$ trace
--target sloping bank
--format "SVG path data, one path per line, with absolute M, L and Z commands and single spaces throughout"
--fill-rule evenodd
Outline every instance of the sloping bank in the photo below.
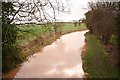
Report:
M 105 55 L 105 51 L 102 44 L 99 40 L 97 40 L 95 36 L 91 35 L 88 33 L 86 33 L 86 44 L 83 51 L 82 56 L 83 64 L 83 68 L 85 72 L 85 77 L 88 78 L 119 78 L 119 73 L 117 69 L 118 68 L 113 67 L 115 66 L 110 63 L 110 58 L 106 53 Z

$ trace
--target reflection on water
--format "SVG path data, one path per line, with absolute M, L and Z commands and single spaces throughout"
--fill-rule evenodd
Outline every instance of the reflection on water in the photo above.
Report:
M 81 52 L 84 45 L 85 44 L 84 39 L 85 39 L 84 35 L 88 30 L 84 31 L 80 31 L 71 33 L 64 35 L 59 39 L 51 44 L 43 48 L 43 50 L 37 54 L 36 54 L 31 57 L 30 57 L 28 62 L 24 62 L 22 67 L 20 71 L 19 71 L 15 77 L 18 78 L 82 78 L 84 74 L 84 72 L 82 68 Z

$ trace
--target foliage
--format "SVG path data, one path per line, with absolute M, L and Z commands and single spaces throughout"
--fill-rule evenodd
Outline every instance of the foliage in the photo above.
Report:
M 86 52 L 85 54 L 84 52 L 85 56 L 83 61 L 84 67 L 85 65 L 84 69 L 89 75 L 90 78 L 119 78 L 119 73 L 118 68 L 117 68 L 112 64 L 110 60 L 110 56 L 109 56 L 106 54 L 105 53 L 103 45 L 97 38 L 89 33 L 88 33 L 84 36 L 86 36 L 86 40 L 88 47 L 87 51 Z
M 118 51 L 120 51 L 120 47 L 117 46 L 120 46 L 120 18 L 119 20 L 120 14 L 120 2 L 110 2 L 104 1 L 102 2 L 98 2 L 92 3 L 92 1 L 89 5 L 91 10 L 90 11 L 86 13 L 86 22 L 87 26 L 90 31 L 91 34 L 96 36 L 97 38 L 98 39 L 104 43 L 106 47 L 107 48 L 105 48 L 107 52 L 112 53 L 110 54 L 108 55 L 112 55 L 113 53 L 114 57 L 116 54 L 119 56 L 120 55 Z M 117 63 L 120 68 L 120 62 L 119 58 L 120 57 L 115 57 L 118 62 Z M 113 47 L 115 48 L 109 48 L 108 44 L 109 45 L 111 45 Z M 114 51 L 109 51 L 112 50 Z
M 115 4 L 111 2 L 110 3 L 108 2 L 103 2 L 105 3 L 99 2 L 95 3 L 90 3 L 90 7 L 92 9 L 87 13 L 86 14 L 87 25 L 91 33 L 92 34 L 93 34 L 99 37 L 99 39 L 101 39 L 104 43 L 106 46 L 109 42 L 109 38 L 110 39 L 112 35 L 116 35 L 117 33 L 117 26 L 116 28 L 117 23 L 115 19 L 116 19 L 116 6 L 117 8 L 116 4 Z
M 120 2 L 119 0 L 118 6 L 119 10 L 118 8 L 117 20 L 117 24 L 118 22 L 117 26 L 118 32 L 117 30 L 118 34 L 118 49 L 120 54 Z M 119 64 L 118 62 L 119 68 L 120 66 L 120 58 L 119 60 Z M 120 72 L 120 68 L 119 69 Z
M 14 65 L 20 62 L 21 62 L 19 55 L 19 48 L 18 50 L 16 43 L 15 45 L 16 41 L 17 29 L 14 24 L 9 24 L 11 23 L 11 19 L 9 18 L 12 14 L 14 11 L 13 7 L 11 6 L 14 5 L 10 2 L 6 2 L 8 3 L 4 2 L 2 2 L 2 54 L 3 52 L 2 57 L 2 62 L 3 60 L 2 65 L 3 72 L 4 71 L 6 71 L 16 66 Z

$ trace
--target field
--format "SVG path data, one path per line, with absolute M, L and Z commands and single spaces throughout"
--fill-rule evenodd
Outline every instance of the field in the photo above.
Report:
M 17 28 L 19 28 L 20 31 L 18 31 L 17 42 L 18 45 L 23 45 L 29 42 L 30 41 L 31 41 L 35 39 L 39 36 L 42 36 L 50 33 L 54 33 L 55 32 L 52 25 L 46 25 L 46 27 L 43 25 L 39 25 L 33 24 L 29 25 L 31 24 L 27 25 L 18 25 Z M 63 30 L 60 32 L 64 33 L 65 32 L 69 32 L 77 30 L 82 30 L 87 29 L 84 23 L 80 23 L 82 24 L 80 26 L 76 26 L 75 28 L 74 24 L 70 23 L 63 23 L 59 24 L 61 26 L 61 30 Z
M 63 25 L 63 32 L 67 31 L 76 30 L 83 30 L 87 29 L 86 25 L 83 23 L 80 24 L 80 26 L 76 26 L 75 28 L 74 24 L 70 23 L 66 23 L 64 24 Z

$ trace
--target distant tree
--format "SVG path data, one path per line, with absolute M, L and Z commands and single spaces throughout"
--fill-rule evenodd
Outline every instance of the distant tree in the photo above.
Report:
M 82 19 L 79 19 L 78 24 L 80 27 L 81 20 Z
M 74 26 L 77 27 L 77 21 L 73 21 Z

